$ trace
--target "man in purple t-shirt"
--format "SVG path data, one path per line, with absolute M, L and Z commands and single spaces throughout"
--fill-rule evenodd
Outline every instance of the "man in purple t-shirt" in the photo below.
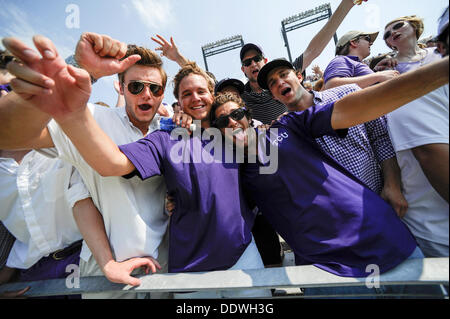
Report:
M 340 38 L 336 46 L 336 56 L 328 65 L 324 72 L 324 90 L 343 85 L 350 84 L 356 84 L 362 88 L 365 88 L 376 83 L 384 82 L 400 74 L 396 71 L 388 70 L 374 73 L 366 64 L 361 61 L 370 55 L 370 47 L 378 36 L 378 32 L 374 33 L 370 33 L 359 31 L 350 31 Z
M 273 174 L 260 174 L 259 169 L 263 164 L 259 163 L 245 165 L 243 184 L 249 189 L 255 201 L 275 228 L 294 250 L 297 264 L 311 264 L 341 276 L 367 276 L 366 267 L 372 264 L 378 265 L 380 274 L 396 266 L 410 256 L 417 247 L 414 237 L 388 204 L 363 184 L 317 146 L 315 138 L 325 135 L 346 136 L 347 128 L 376 118 L 448 82 L 444 75 L 442 82 L 429 89 L 421 89 L 424 80 L 436 81 L 441 75 L 433 74 L 440 67 L 437 63 L 434 66 L 403 75 L 397 80 L 389 83 L 353 93 L 334 103 L 313 106 L 301 112 L 292 112 L 281 119 L 271 127 L 279 130 L 274 133 L 271 128 L 266 136 L 266 141 L 278 148 L 278 171 Z M 266 64 L 259 74 L 258 82 L 276 97 L 287 92 L 286 87 L 290 87 L 293 95 L 302 93 L 298 89 L 300 83 L 289 63 L 282 58 Z M 365 112 L 358 112 L 363 100 Z M 284 68 L 288 72 L 276 72 Z

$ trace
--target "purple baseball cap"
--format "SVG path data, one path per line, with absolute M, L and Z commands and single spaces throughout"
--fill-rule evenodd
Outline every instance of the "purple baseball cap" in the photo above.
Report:
M 241 61 L 242 61 L 246 52 L 250 50 L 254 50 L 258 52 L 260 54 L 264 56 L 262 49 L 259 46 L 252 43 L 246 43 L 241 49 L 240 53 L 240 57 Z

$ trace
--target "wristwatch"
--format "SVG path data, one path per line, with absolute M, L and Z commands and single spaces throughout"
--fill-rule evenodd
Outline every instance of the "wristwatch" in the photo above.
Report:
M 77 62 L 74 57 L 74 55 L 71 55 L 65 59 L 65 62 L 68 64 L 73 66 L 77 68 L 83 69 Z M 92 85 L 93 84 L 97 81 L 91 74 L 90 76 Z

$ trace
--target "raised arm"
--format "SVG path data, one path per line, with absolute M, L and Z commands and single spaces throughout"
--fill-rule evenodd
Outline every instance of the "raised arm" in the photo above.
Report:
M 336 32 L 338 28 L 351 9 L 354 5 L 353 0 L 342 0 L 340 4 L 336 10 L 332 15 L 325 25 L 314 37 L 311 41 L 306 49 L 303 53 L 303 63 L 302 72 L 320 55 Z
M 449 58 L 447 57 L 435 62 L 427 65 L 375 86 L 370 87 L 348 95 L 335 103 L 331 121 L 333 129 L 341 129 L 350 127 L 373 120 L 394 110 L 448 83 L 449 79 Z
M 0 149 L 39 148 L 52 147 L 53 143 L 46 129 L 50 116 L 33 107 L 33 104 L 53 103 L 49 98 L 49 94 L 54 87 L 54 81 L 44 74 L 49 65 L 53 64 L 58 68 L 59 59 L 55 52 L 55 48 L 47 42 L 45 38 L 40 36 L 35 36 L 33 40 L 41 55 L 40 55 L 20 41 L 14 38 L 6 38 L 2 40 L 5 47 L 17 58 L 25 64 L 32 68 L 28 68 L 16 62 L 10 62 L 7 67 L 9 72 L 17 78 L 11 79 L 11 86 L 14 91 L 0 99 L 0 117 L 2 121 L 0 128 Z
M 154 49 L 157 51 L 161 51 L 161 56 L 164 56 L 171 60 L 175 62 L 181 67 L 182 67 L 190 61 L 187 59 L 181 54 L 172 37 L 170 39 L 170 43 L 163 37 L 159 35 L 156 35 L 157 38 L 153 37 L 150 38 L 155 42 L 161 46 Z
M 393 78 L 399 75 L 399 72 L 394 70 L 387 70 L 365 75 L 356 77 L 334 77 L 325 82 L 324 90 L 330 89 L 336 87 L 349 84 L 357 84 L 360 88 L 365 88 L 378 83 L 384 82 Z

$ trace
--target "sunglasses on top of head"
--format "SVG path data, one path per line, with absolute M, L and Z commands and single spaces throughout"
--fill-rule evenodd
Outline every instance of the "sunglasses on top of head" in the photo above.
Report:
M 230 116 L 233 120 L 237 121 L 241 120 L 245 115 L 246 111 L 244 108 L 240 108 L 231 112 L 230 114 L 221 116 L 214 121 L 214 126 L 215 126 L 220 129 L 222 128 L 226 128 L 228 126 Z
M 129 92 L 134 95 L 138 95 L 139 94 L 144 90 L 145 86 L 148 86 L 153 96 L 158 97 L 160 97 L 164 92 L 164 88 L 160 85 L 152 82 L 144 81 L 139 81 L 135 80 L 137 81 L 131 81 L 128 85 L 127 87 Z
M 262 55 L 257 55 L 253 57 L 242 61 L 242 65 L 246 67 L 250 66 L 253 60 L 256 63 L 260 62 L 263 58 Z
M 405 22 L 404 21 L 400 21 L 402 22 L 399 22 L 392 27 L 392 30 L 397 30 L 404 26 Z M 391 35 L 392 34 L 391 31 L 387 31 L 384 35 L 383 39 L 386 41 Z

